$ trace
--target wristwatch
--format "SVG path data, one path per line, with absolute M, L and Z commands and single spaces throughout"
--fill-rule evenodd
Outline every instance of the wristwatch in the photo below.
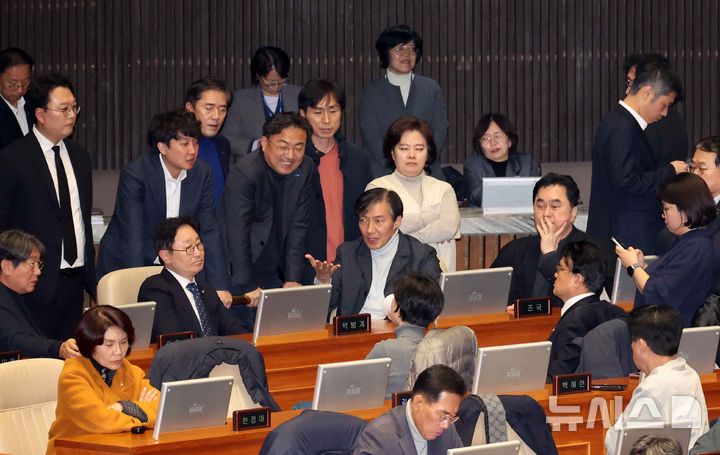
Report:
M 627 270 L 628 275 L 631 277 L 633 277 L 635 270 L 639 268 L 642 268 L 641 264 L 637 263 L 635 263 L 633 264 L 628 266 L 626 270 Z

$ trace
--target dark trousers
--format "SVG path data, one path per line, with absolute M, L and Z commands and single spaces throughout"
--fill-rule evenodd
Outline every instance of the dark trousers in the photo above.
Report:
M 78 324 L 83 312 L 84 286 L 84 267 L 79 268 L 61 270 L 55 291 L 49 302 L 36 303 L 29 305 L 30 310 L 35 322 L 49 339 L 66 340 L 73 337 Z
M 254 327 L 257 309 L 255 307 L 251 308 L 243 305 L 233 305 L 230 310 L 232 315 L 241 321 L 244 328 L 251 333 L 254 331 Z M 261 289 L 268 289 L 279 288 L 283 286 L 282 278 L 276 273 L 255 273 L 254 276 L 256 282 Z

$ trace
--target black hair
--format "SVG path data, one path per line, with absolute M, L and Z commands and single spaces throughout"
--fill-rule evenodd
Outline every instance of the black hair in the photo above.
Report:
M 676 102 L 682 101 L 684 94 L 684 90 L 681 82 L 677 74 L 666 60 L 643 59 L 637 66 L 636 71 L 636 76 L 630 88 L 629 93 L 635 95 L 643 86 L 652 86 L 654 95 L 653 99 L 672 93 L 676 94 Z
M 79 350 L 82 355 L 87 358 L 92 358 L 95 347 L 104 344 L 104 336 L 107 330 L 114 326 L 122 330 L 127 334 L 128 340 L 128 349 L 126 356 L 130 354 L 135 335 L 133 326 L 131 321 L 127 314 L 121 310 L 115 307 L 107 305 L 99 305 L 88 310 L 84 313 L 78 325 L 74 335 Z
M 297 113 L 293 112 L 284 112 L 280 113 L 276 113 L 265 122 L 262 129 L 262 135 L 267 138 L 274 135 L 282 133 L 282 131 L 288 128 L 296 128 L 304 130 L 307 134 L 307 138 L 310 138 L 312 134 L 312 127 L 306 119 Z
M 10 230 L 0 233 L 0 260 L 10 260 L 16 268 L 22 262 L 27 260 L 31 255 L 34 250 L 37 250 L 42 257 L 45 251 L 42 242 L 34 236 L 25 232 L 18 230 Z
M 402 200 L 396 192 L 382 188 L 374 188 L 365 191 L 356 201 L 354 208 L 355 213 L 358 218 L 361 218 L 368 210 L 374 204 L 385 201 L 389 204 L 392 216 L 394 220 L 403 215 L 403 207 Z
M 196 118 L 194 114 L 189 112 L 184 109 L 178 109 L 168 112 L 157 114 L 152 118 L 147 136 L 148 143 L 153 150 L 159 153 L 158 144 L 162 143 L 169 146 L 172 139 L 178 140 L 181 135 L 198 139 L 201 137 L 200 123 Z
M 394 288 L 394 295 L 397 306 L 397 311 L 404 322 L 422 327 L 426 327 L 436 319 L 440 314 L 444 306 L 444 295 L 437 282 L 427 275 L 419 272 L 414 272 L 401 276 L 396 282 Z
M 393 48 L 404 43 L 413 42 L 416 50 L 416 64 L 420 63 L 423 53 L 423 41 L 419 34 L 413 29 L 406 25 L 397 25 L 387 28 L 382 31 L 377 40 L 375 45 L 380 61 L 380 65 L 382 69 L 387 69 L 389 65 L 389 51 Z
M 603 288 L 607 266 L 607 258 L 604 252 L 591 242 L 587 241 L 579 241 L 566 244 L 561 251 L 561 257 L 568 261 L 572 261 L 572 273 L 579 274 L 583 276 L 585 286 L 592 292 L 597 294 L 601 292 Z
M 534 201 L 540 189 L 543 188 L 555 185 L 560 185 L 564 187 L 566 191 L 566 195 L 570 203 L 571 207 L 577 207 L 580 203 L 580 191 L 573 177 L 569 175 L 563 175 L 550 172 L 539 179 L 534 186 L 532 195 Z
M 201 99 L 204 92 L 210 90 L 214 90 L 222 92 L 225 94 L 228 106 L 232 100 L 232 94 L 223 80 L 212 77 L 204 77 L 197 80 L 193 81 L 186 91 L 185 102 L 189 102 L 194 106 Z
M 288 54 L 280 48 L 271 46 L 266 46 L 258 49 L 252 57 L 250 67 L 252 85 L 258 85 L 259 81 L 259 77 L 264 77 L 274 68 L 281 78 L 288 78 L 290 69 L 290 60 Z
M 53 90 L 59 87 L 63 87 L 68 89 L 74 94 L 74 88 L 71 82 L 66 78 L 59 74 L 50 74 L 41 76 L 32 84 L 26 96 L 32 106 L 36 108 L 46 109 L 50 99 L 50 95 Z
M 650 305 L 637 307 L 630 313 L 627 322 L 632 341 L 643 339 L 655 354 L 663 356 L 673 356 L 677 354 L 683 329 L 683 319 L 680 313 L 674 308 L 668 306 Z
M 0 51 L 0 74 L 4 73 L 8 69 L 14 66 L 21 65 L 29 65 L 32 70 L 34 63 L 33 58 L 26 52 L 24 50 L 17 47 L 9 47 L 11 48 L 6 48 Z
M 298 109 L 305 111 L 316 106 L 324 99 L 329 96 L 333 97 L 340 106 L 341 110 L 345 110 L 346 101 L 344 89 L 336 83 L 328 80 L 314 79 L 307 82 L 302 88 L 298 96 Z
M 179 228 L 185 225 L 192 227 L 198 234 L 201 232 L 197 223 L 193 218 L 187 217 L 174 217 L 165 219 L 156 226 L 154 237 L 156 253 L 158 253 L 163 250 L 172 250 L 176 235 Z
M 452 368 L 441 364 L 436 364 L 425 369 L 417 378 L 412 390 L 412 396 L 421 395 L 432 403 L 437 402 L 441 393 L 445 392 L 455 394 L 463 397 L 466 390 L 466 385 L 464 380 L 461 375 Z
M 410 131 L 418 131 L 423 137 L 427 144 L 427 161 L 425 164 L 425 171 L 429 170 L 430 165 L 437 159 L 437 147 L 433 137 L 432 128 L 426 121 L 410 116 L 405 116 L 399 118 L 392 123 L 385 134 L 383 142 L 383 154 L 390 168 L 395 168 L 395 164 L 392 155 L 393 150 L 400 142 L 403 134 Z
M 710 153 L 715 153 L 715 165 L 720 167 L 720 136 L 710 136 L 702 139 L 695 145 L 695 149 Z
M 649 61 L 657 61 L 665 64 L 670 65 L 669 59 L 665 56 L 661 54 L 657 53 L 648 53 L 642 54 L 634 53 L 627 56 L 623 64 L 624 76 L 633 68 L 631 67 L 636 67 L 637 72 L 637 66 L 644 62 Z
M 490 112 L 483 115 L 478 122 L 475 127 L 472 139 L 473 147 L 475 154 L 483 155 L 483 151 L 480 142 L 481 139 L 489 128 L 492 122 L 496 123 L 499 128 L 507 135 L 511 142 L 509 150 L 510 153 L 514 152 L 519 138 L 515 127 L 511 121 L 504 115 L 500 113 L 494 113 Z
M 650 434 L 646 434 L 636 441 L 633 445 L 628 455 L 683 455 L 683 449 L 679 442 L 673 439 Z
M 690 173 L 683 172 L 675 175 L 665 180 L 659 187 L 658 192 L 660 199 L 664 202 L 676 205 L 678 210 L 684 214 L 687 220 L 685 224 L 688 228 L 692 229 L 700 227 L 706 227 L 714 221 L 717 215 L 717 210 L 711 193 L 705 181 L 697 175 Z

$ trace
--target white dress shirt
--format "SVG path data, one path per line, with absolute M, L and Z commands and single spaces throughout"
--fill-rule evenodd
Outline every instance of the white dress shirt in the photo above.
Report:
M 648 124 L 648 122 L 643 119 L 641 115 L 638 113 L 631 107 L 623 101 L 621 99 L 618 103 L 622 106 L 631 113 L 631 114 L 636 120 L 638 122 L 640 126 L 643 131 L 647 128 Z
M 193 295 L 187 288 L 188 284 L 196 281 L 191 281 L 181 276 L 170 269 L 166 268 L 175 278 L 179 283 L 185 293 L 192 308 L 202 328 L 202 324 L 200 321 L 200 317 L 195 300 Z
M 583 299 L 590 296 L 594 295 L 594 293 L 590 292 L 582 294 L 581 294 L 571 298 L 566 301 L 561 309 L 561 316 L 563 316 L 574 304 Z
M 179 217 L 179 211 L 180 205 L 182 181 L 187 177 L 187 171 L 182 169 L 177 178 L 173 178 L 167 168 L 162 157 L 162 155 L 158 154 L 158 158 L 160 161 L 163 171 L 165 179 L 166 209 L 166 218 Z
M 15 116 L 23 134 L 23 135 L 27 135 L 29 132 L 29 126 L 26 114 L 24 107 L 26 103 L 24 97 L 21 97 L 18 103 L 17 107 L 14 106 L 4 98 L 5 97 L 0 96 L 3 100 L 9 107 Z

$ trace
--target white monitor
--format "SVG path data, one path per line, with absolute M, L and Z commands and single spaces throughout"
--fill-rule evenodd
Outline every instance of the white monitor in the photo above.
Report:
M 322 364 L 318 366 L 317 375 L 312 406 L 313 410 L 336 411 L 382 407 L 385 399 L 391 361 L 390 357 L 376 359 Z
M 506 313 L 513 267 L 501 267 L 503 268 L 482 269 L 443 273 L 441 277 L 441 286 L 445 299 L 444 307 L 440 317 L 474 315 L 492 313 Z
M 615 305 L 621 302 L 634 302 L 637 288 L 633 279 L 627 273 L 626 269 L 621 264 L 620 259 L 617 259 L 613 283 L 613 287 L 611 299 L 611 303 Z M 658 258 L 654 254 L 649 256 L 645 256 L 645 262 L 649 265 Z
M 544 389 L 546 381 L 552 343 L 548 341 L 478 348 L 476 367 L 472 394 L 487 393 L 492 393 L 496 394 L 510 392 L 538 390 Z
M 541 177 L 486 177 L 482 179 L 483 192 L 482 203 L 483 212 L 487 214 L 510 214 L 525 213 L 529 214 L 533 213 L 533 199 L 532 194 L 534 186 Z
M 695 370 L 699 374 L 706 374 L 714 372 L 716 356 L 720 339 L 720 326 L 710 326 L 706 327 L 701 327 L 687 328 L 683 329 L 682 335 L 678 351 L 679 356 L 685 358 L 687 364 Z
M 520 441 L 508 441 L 504 442 L 492 443 L 465 447 L 463 448 L 449 449 L 446 455 L 517 455 L 520 453 L 521 445 Z
M 135 337 L 132 348 L 148 348 L 152 340 L 151 339 L 152 329 L 155 313 L 156 302 L 142 302 L 124 305 L 117 307 L 126 313 L 130 319 L 135 333 Z
M 672 424 L 654 423 L 635 423 L 623 429 L 621 435 L 618 439 L 615 453 L 619 455 L 628 455 L 636 441 L 647 434 L 673 439 L 679 443 L 684 453 L 688 451 L 691 436 L 692 426 L 691 422 L 683 421 Z
M 326 324 L 332 285 L 312 285 L 299 287 L 261 290 L 257 310 L 253 335 L 253 343 L 257 343 L 258 338 L 262 336 L 310 331 L 323 330 Z

